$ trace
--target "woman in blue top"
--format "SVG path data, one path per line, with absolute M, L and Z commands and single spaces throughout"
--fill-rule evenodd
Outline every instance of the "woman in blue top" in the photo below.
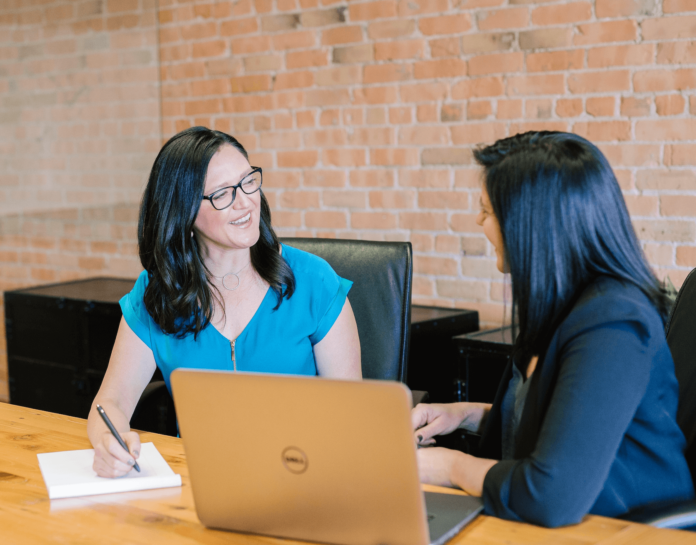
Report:
M 420 478 L 429 483 L 459 487 L 483 498 L 486 514 L 553 527 L 578 522 L 588 513 L 614 517 L 651 502 L 692 499 L 695 493 L 684 454 L 685 438 L 676 421 L 678 390 L 673 361 L 663 332 L 669 304 L 639 247 L 619 186 L 606 159 L 594 145 L 579 136 L 565 133 L 531 132 L 504 139 L 473 154 L 485 172 L 478 223 L 495 249 L 498 270 L 512 275 L 513 311 L 519 326 L 513 353 L 493 404 L 473 403 L 416 406 L 412 416 L 417 441 L 432 445 L 434 435 L 450 433 L 458 427 L 482 433 L 479 458 L 444 448 L 419 449 Z
M 339 277 L 323 259 L 279 243 L 272 228 L 269 206 L 261 190 L 263 169 L 250 166 L 246 152 L 238 141 L 225 133 L 195 126 L 176 135 L 165 144 L 155 161 L 142 201 L 138 231 L 139 253 L 144 270 L 131 292 L 121 300 L 123 316 L 107 372 L 88 417 L 88 433 L 95 450 L 94 469 L 102 477 L 118 477 L 130 471 L 140 452 L 139 434 L 130 431 L 129 422 L 138 399 L 158 366 L 169 388 L 170 372 L 179 367 L 299 374 L 348 379 L 361 379 L 360 350 L 356 324 L 347 296 L 352 283 Z M 132 457 L 117 443 L 96 412 L 95 405 L 100 403 L 128 445 Z

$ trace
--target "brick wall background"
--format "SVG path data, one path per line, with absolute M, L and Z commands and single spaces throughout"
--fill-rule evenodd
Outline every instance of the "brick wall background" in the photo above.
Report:
M 0 1 L 0 196 L 0 211 L 16 215 L 0 220 L 0 288 L 100 274 L 136 276 L 133 215 L 140 190 L 161 140 L 190 125 L 202 124 L 233 133 L 249 149 L 253 163 L 264 168 L 264 188 L 274 210 L 274 223 L 281 235 L 326 236 L 412 241 L 415 253 L 414 302 L 479 309 L 484 324 L 495 325 L 502 321 L 504 284 L 488 244 L 476 225 L 479 180 L 470 155 L 474 146 L 532 128 L 574 131 L 597 143 L 614 166 L 648 258 L 661 277 L 668 274 L 677 287 L 696 262 L 696 81 L 696 0 L 367 0 L 292 0 L 180 1 L 170 0 L 10 1 Z

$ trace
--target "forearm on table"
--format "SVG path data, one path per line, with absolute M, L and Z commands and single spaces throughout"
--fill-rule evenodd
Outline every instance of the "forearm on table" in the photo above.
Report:
M 474 496 L 481 496 L 483 491 L 483 485 L 485 477 L 491 467 L 498 463 L 498 460 L 479 458 L 460 452 L 457 461 L 452 467 L 452 474 L 450 478 L 453 484 L 468 493 Z

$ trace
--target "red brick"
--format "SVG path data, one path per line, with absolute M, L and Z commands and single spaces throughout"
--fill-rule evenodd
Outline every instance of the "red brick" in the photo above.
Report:
M 626 205 L 630 215 L 633 217 L 640 216 L 644 217 L 648 216 L 657 216 L 658 208 L 658 199 L 656 196 L 634 195 L 625 195 L 624 197 Z
M 535 119 L 548 119 L 552 116 L 553 108 L 553 104 L 551 99 L 528 99 L 526 102 L 526 108 L 525 117 Z
M 666 145 L 664 152 L 664 163 L 668 166 L 687 166 L 696 165 L 696 144 L 674 144 L 670 145 Z
M 458 264 L 457 260 L 450 258 L 424 256 L 416 255 L 414 258 L 414 273 L 419 274 L 454 276 L 458 273 Z
M 251 17 L 247 18 L 243 18 L 220 22 L 220 36 L 228 36 L 253 33 L 258 31 L 258 21 L 256 17 Z
M 275 78 L 274 87 L 277 90 L 293 88 L 302 88 L 311 87 L 314 83 L 313 73 L 308 71 L 303 71 L 299 72 L 286 72 L 277 74 Z
M 483 53 L 495 51 L 506 50 L 511 48 L 515 38 L 514 33 L 475 33 L 467 35 L 461 36 L 461 48 L 463 52 L 467 54 L 478 53 Z
M 362 71 L 360 66 L 338 66 L 336 67 L 322 69 L 315 72 L 315 81 L 318 86 L 339 86 L 352 85 L 361 83 L 362 77 Z
M 393 19 L 395 20 L 381 21 L 370 23 L 368 27 L 368 35 L 370 39 L 375 40 L 391 39 L 411 36 L 415 29 L 415 21 L 411 19 Z
M 626 91 L 630 90 L 630 72 L 627 70 L 618 70 L 616 71 L 607 71 L 593 72 L 573 73 L 568 75 L 568 87 L 571 93 L 577 94 L 581 94 L 603 92 L 611 92 Z
M 393 187 L 394 183 L 394 173 L 390 170 L 381 169 L 377 170 L 352 170 L 350 173 L 350 185 L 353 187 L 358 187 L 362 188 L 367 187 Z
M 298 49 L 312 47 L 315 45 L 315 33 L 312 31 L 297 31 L 280 34 L 276 34 L 272 38 L 273 45 L 275 50 L 281 50 Z
M 374 55 L 376 61 L 402 59 L 421 58 L 424 56 L 425 42 L 422 40 L 401 40 L 399 41 L 379 42 L 374 45 Z
M 467 119 L 472 120 L 478 120 L 485 119 L 490 116 L 491 116 L 493 111 L 491 102 L 486 100 L 482 100 L 478 101 L 470 101 L 467 105 Z
M 495 11 L 482 11 L 477 14 L 478 30 L 494 30 L 519 28 L 528 26 L 529 20 L 529 10 L 526 8 L 508 8 Z
M 312 167 L 316 165 L 318 158 L 318 152 L 315 150 L 295 150 L 290 152 L 277 152 L 277 158 L 278 166 L 282 168 L 293 168 Z
M 629 140 L 631 137 L 631 124 L 627 121 L 593 121 L 587 122 L 574 123 L 573 131 L 593 142 L 610 141 L 618 141 Z
M 678 246 L 676 252 L 676 264 L 679 266 L 696 267 L 696 247 L 690 246 Z
M 286 191 L 281 193 L 280 200 L 280 205 L 285 208 L 298 208 L 302 209 L 309 208 L 319 208 L 319 193 L 315 191 L 300 191 L 294 190 L 292 191 Z
M 220 56 L 225 53 L 226 49 L 225 41 L 221 40 L 212 40 L 214 41 L 192 43 L 192 57 L 195 58 Z
M 574 3 L 546 6 L 535 8 L 532 12 L 532 24 L 536 26 L 569 24 L 592 19 L 592 6 L 590 2 L 575 2 Z
M 230 88 L 232 93 L 251 93 L 259 91 L 271 90 L 271 77 L 265 74 L 263 75 L 255 75 L 236 77 L 230 79 L 231 88 Z
M 470 208 L 469 197 L 469 193 L 461 191 L 422 191 L 418 193 L 418 207 L 421 209 L 453 209 L 466 210 Z
M 573 42 L 576 45 L 590 45 L 600 43 L 630 41 L 636 41 L 637 27 L 635 20 L 627 20 L 614 21 L 584 24 L 577 27 L 578 32 L 575 36 Z
M 370 191 L 369 196 L 369 203 L 371 208 L 402 209 L 410 209 L 414 207 L 416 199 L 416 192 L 411 190 L 395 191 Z
M 220 99 L 206 99 L 208 100 L 187 101 L 185 104 L 185 112 L 187 116 L 203 114 L 209 114 L 220 113 L 221 109 L 221 104 Z
M 615 97 L 589 97 L 586 101 L 586 110 L 588 114 L 594 117 L 608 117 L 614 115 L 615 105 Z
M 582 99 L 578 98 L 576 99 L 558 99 L 556 107 L 556 112 L 559 117 L 577 117 L 583 113 L 583 108 Z
M 394 17 L 397 15 L 396 2 L 392 0 L 377 0 L 377 1 L 358 4 L 351 4 L 348 9 L 349 17 L 351 21 L 361 21 L 382 18 Z
M 597 18 L 608 18 L 644 16 L 648 16 L 652 14 L 655 6 L 655 0 L 597 0 L 595 8 Z
M 295 69 L 300 68 L 324 66 L 328 65 L 328 49 L 321 49 L 319 50 L 313 50 L 292 52 L 288 52 L 286 56 L 286 65 L 287 69 Z
M 643 20 L 641 24 L 642 34 L 643 40 L 659 40 L 668 41 L 687 38 L 696 38 L 696 16 L 682 16 L 660 17 Z
M 363 84 L 380 83 L 384 83 L 398 81 L 403 81 L 412 79 L 413 73 L 413 67 L 409 64 L 382 64 L 378 65 L 368 65 L 364 67 Z
M 366 206 L 366 196 L 364 191 L 338 191 L 324 190 L 322 193 L 322 201 L 323 205 L 329 207 L 352 208 L 364 209 Z
M 418 151 L 414 149 L 394 148 L 387 148 L 375 149 L 373 148 L 369 150 L 370 158 L 370 164 L 374 165 L 391 166 L 400 166 L 415 165 L 419 164 Z
M 467 99 L 475 97 L 487 97 L 503 95 L 504 91 L 502 78 L 498 77 L 485 77 L 481 78 L 472 78 L 459 82 L 452 87 L 451 94 L 452 99 L 456 100 Z
M 366 152 L 362 149 L 336 149 L 332 150 L 324 150 L 322 153 L 322 161 L 325 166 L 338 166 L 349 167 L 364 166 L 366 163 Z
M 361 44 L 361 45 L 341 47 L 333 47 L 332 61 L 337 64 L 363 63 L 368 63 L 374 61 L 374 52 L 375 46 L 372 44 Z
M 389 104 L 397 102 L 397 88 L 393 86 L 383 86 L 381 87 L 361 87 L 354 90 L 354 98 L 353 103 L 357 105 L 362 104 Z
M 673 170 L 661 169 L 649 170 L 651 169 L 642 169 L 637 172 L 636 188 L 640 190 L 660 190 L 691 191 L 696 190 L 696 175 L 692 169 L 677 169 Z
M 422 168 L 417 170 L 399 170 L 399 186 L 403 187 L 426 188 L 446 188 L 450 186 L 450 172 L 447 170 Z
M 382 127 L 378 128 L 372 127 L 358 127 L 353 129 L 352 133 L 349 137 L 349 143 L 354 146 L 364 146 L 368 147 L 381 146 L 387 146 L 394 143 L 394 129 L 390 127 Z
M 469 75 L 473 76 L 478 75 L 484 75 L 496 73 L 509 73 L 522 71 L 524 60 L 524 54 L 521 52 L 515 52 L 513 53 L 492 54 L 473 57 L 469 60 L 468 69 Z
M 544 28 L 534 30 L 519 32 L 519 45 L 521 49 L 526 50 L 544 49 L 553 48 L 567 47 L 572 44 L 573 34 L 572 29 L 568 28 Z
M 347 224 L 346 215 L 344 212 L 330 211 L 312 211 L 304 214 L 305 225 L 309 228 L 346 228 Z
M 506 135 L 506 128 L 504 123 L 494 122 L 488 123 L 472 123 L 464 125 L 454 126 L 450 127 L 452 138 L 453 145 L 492 143 Z
M 436 145 L 445 145 L 449 143 L 449 131 L 447 127 L 443 126 L 425 126 L 419 125 L 399 129 L 399 136 L 398 141 L 399 145 L 415 146 Z
M 481 227 L 476 222 L 477 213 L 457 213 L 451 215 L 450 222 L 451 231 L 458 232 L 481 233 Z
M 400 88 L 400 94 L 402 102 L 407 103 L 413 103 L 444 100 L 447 94 L 447 85 L 444 83 L 419 83 L 421 84 L 401 85 Z
M 584 50 L 571 50 L 569 51 L 560 51 L 533 53 L 527 55 L 526 64 L 528 72 L 539 72 L 564 71 L 583 68 L 584 60 Z
M 398 12 L 400 17 L 405 17 L 430 13 L 437 13 L 447 11 L 449 10 L 449 4 L 448 0 L 419 0 L 419 2 L 415 3 L 409 0 L 400 0 L 398 6 Z
M 416 118 L 419 123 L 430 123 L 437 122 L 437 104 L 419 104 L 417 107 L 417 111 Z
M 271 55 L 261 55 L 244 58 L 244 67 L 247 72 L 255 72 L 278 71 L 282 65 L 282 56 L 279 54 L 275 54 Z
M 497 103 L 497 119 L 514 119 L 522 117 L 522 101 L 517 99 L 507 100 L 499 99 Z
M 443 59 L 417 62 L 414 68 L 414 75 L 416 79 L 430 79 L 447 77 L 452 78 L 456 78 L 466 76 L 467 72 L 466 62 L 464 60 L 452 58 Z
M 569 128 L 567 122 L 562 122 L 550 120 L 544 120 L 542 121 L 529 121 L 510 124 L 509 131 L 510 136 L 521 133 L 531 131 L 557 131 L 568 132 Z
M 241 96 L 223 99 L 223 111 L 231 113 L 246 113 L 256 111 L 264 111 L 272 109 L 273 101 L 273 97 L 269 95 L 248 95 L 244 96 Z
M 397 218 L 396 214 L 385 212 L 351 212 L 351 227 L 354 229 L 392 229 L 397 227 Z
M 259 53 L 271 51 L 271 41 L 269 36 L 255 36 L 253 37 L 233 39 L 230 43 L 230 47 L 233 54 L 240 55 L 252 53 Z
M 463 112 L 462 105 L 458 104 L 445 104 L 441 106 L 440 115 L 440 122 L 452 122 L 461 121 L 463 118 Z
M 650 98 L 644 97 L 640 98 L 630 97 L 621 97 L 621 115 L 628 117 L 642 117 L 649 116 L 651 111 L 651 102 Z
M 424 166 L 431 165 L 467 165 L 471 163 L 472 159 L 471 148 L 458 148 L 450 146 L 443 148 L 427 148 L 422 151 L 421 158 L 421 162 Z
M 309 170 L 304 173 L 304 185 L 307 187 L 345 187 L 345 172 L 338 170 Z
M 272 169 L 267 172 L 265 170 L 263 176 L 264 189 L 267 186 L 275 188 L 296 188 L 300 186 L 301 174 L 295 171 L 285 171 Z
M 401 212 L 399 215 L 399 227 L 403 229 L 437 231 L 447 230 L 447 215 L 443 212 Z
M 452 15 L 424 18 L 420 18 L 418 21 L 419 30 L 425 35 L 429 36 L 436 35 L 459 34 L 466 32 L 472 28 L 471 17 L 467 14 L 456 14 Z
M 601 47 L 593 48 L 588 50 L 588 68 L 603 68 L 613 66 L 630 66 L 652 64 L 654 49 L 654 44 L 635 44 L 633 45 L 625 45 Z
M 508 85 L 507 87 L 509 95 L 542 95 L 547 94 L 562 95 L 564 92 L 564 74 L 536 75 L 508 77 Z
M 359 42 L 363 41 L 363 31 L 361 26 L 357 25 L 350 26 L 342 26 L 329 29 L 323 31 L 321 42 L 324 45 L 335 45 Z
M 663 4 L 662 8 L 664 13 L 674 13 L 696 11 L 696 2 L 693 0 L 663 0 Z
M 297 148 L 301 147 L 301 137 L 299 133 L 295 131 L 284 131 L 280 132 L 264 132 L 260 134 L 260 144 L 261 148 L 270 149 L 278 149 Z
M 634 77 L 634 88 L 636 92 L 674 91 L 675 90 L 687 90 L 696 88 L 696 69 L 673 69 L 668 70 L 661 70 L 639 71 L 635 72 Z
M 660 215 L 665 216 L 692 217 L 696 216 L 696 196 L 682 195 L 660 195 Z
M 656 110 L 658 115 L 663 116 L 679 115 L 684 112 L 686 101 L 682 95 L 674 94 L 669 95 L 662 95 L 655 98 Z
M 657 64 L 692 64 L 696 63 L 696 42 L 692 41 L 681 41 L 677 42 L 671 42 L 659 43 L 657 46 Z
M 461 53 L 460 39 L 452 37 L 452 38 L 437 39 L 431 40 L 428 42 L 430 49 L 432 58 L 454 56 L 459 56 Z

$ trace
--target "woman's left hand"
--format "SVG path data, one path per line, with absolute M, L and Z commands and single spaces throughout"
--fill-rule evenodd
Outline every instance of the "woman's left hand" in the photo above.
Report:
M 465 454 L 459 451 L 438 447 L 418 449 L 417 454 L 420 479 L 422 483 L 440 486 L 453 487 L 457 486 L 453 479 L 454 469 L 457 464 L 465 463 Z

